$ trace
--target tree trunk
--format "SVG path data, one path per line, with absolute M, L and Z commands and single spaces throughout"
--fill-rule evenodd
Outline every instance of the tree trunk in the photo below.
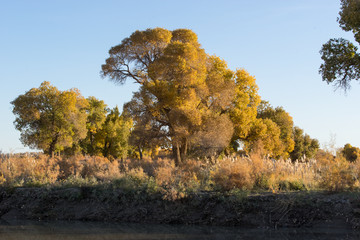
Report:
M 176 167 L 177 165 L 178 167 L 181 162 L 181 158 L 180 147 L 178 142 L 176 142 L 176 150 L 175 163 Z
M 111 143 L 106 140 L 105 141 L 103 151 L 103 155 L 104 157 L 108 157 L 110 151 Z
M 138 145 L 138 148 L 140 160 L 144 159 L 143 158 L 142 150 L 140 145 Z
M 50 144 L 48 152 L 49 156 L 51 156 L 53 159 L 54 155 L 55 147 L 58 140 L 58 134 L 55 135 L 57 136 L 55 136 Z
M 187 144 L 187 139 L 185 138 L 182 142 L 182 144 L 180 148 L 181 160 L 184 161 L 186 160 L 187 156 L 188 145 Z

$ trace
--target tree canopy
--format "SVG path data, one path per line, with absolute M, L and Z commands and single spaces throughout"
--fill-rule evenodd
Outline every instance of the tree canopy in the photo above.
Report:
M 84 98 L 76 88 L 62 92 L 48 82 L 43 82 L 39 88 L 33 88 L 11 102 L 16 119 L 14 124 L 21 133 L 21 141 L 26 145 L 43 151 L 51 155 L 55 152 L 62 152 L 68 155 L 82 154 L 124 159 L 128 154 L 142 158 L 144 153 L 155 156 L 161 148 L 168 154 L 170 152 L 178 165 L 189 157 L 209 157 L 222 153 L 227 154 L 241 146 L 248 152 L 261 147 L 263 153 L 276 159 L 290 157 L 294 160 L 305 156 L 311 158 L 318 148 L 318 142 L 307 135 L 301 129 L 294 127 L 292 116 L 281 107 L 273 107 L 267 102 L 261 100 L 255 78 L 243 69 L 230 70 L 223 59 L 206 53 L 198 41 L 195 33 L 187 29 L 179 29 L 172 31 L 160 28 L 136 31 L 118 45 L 111 48 L 106 62 L 102 67 L 102 75 L 117 83 L 122 84 L 129 79 L 140 85 L 130 101 L 124 104 L 122 114 L 118 107 L 110 108 L 101 100 L 92 97 Z
M 11 102 L 13 106 L 13 112 L 16 117 L 14 122 L 15 126 L 21 133 L 21 140 L 23 144 L 32 148 L 40 149 L 51 155 L 56 151 L 62 150 L 66 147 L 68 147 L 86 137 L 86 115 L 85 110 L 87 106 L 87 102 L 77 89 L 72 89 L 62 92 L 48 82 L 43 82 L 39 88 L 33 88 L 21 95 Z
M 351 145 L 352 144 L 346 143 L 341 151 L 341 152 L 347 161 L 352 162 L 353 162 L 357 161 L 360 157 L 360 149 Z
M 310 158 L 314 157 L 317 152 L 318 148 L 319 150 L 320 145 L 317 139 L 311 139 L 309 135 L 304 133 L 304 132 L 305 131 L 298 127 L 294 127 L 293 130 L 294 139 L 295 143 L 294 148 L 292 152 L 290 152 L 290 158 L 294 161 L 298 159 L 305 158 Z
M 274 108 L 266 101 L 262 101 L 258 108 L 258 113 L 257 117 L 275 123 L 275 125 L 273 128 L 279 128 L 279 135 L 273 137 L 275 138 L 269 140 L 273 142 L 274 148 L 272 151 L 275 157 L 279 157 L 281 156 L 286 158 L 290 152 L 294 150 L 294 141 L 292 132 L 293 128 L 293 120 L 289 113 L 286 112 L 282 107 L 278 107 Z M 274 129 L 272 132 L 276 132 Z
M 84 98 L 76 88 L 65 91 L 61 91 L 47 82 L 43 82 L 39 88 L 32 88 L 24 94 L 19 96 L 11 102 L 16 118 L 14 122 L 16 129 L 21 132 L 21 140 L 23 144 L 31 148 L 40 149 L 51 156 L 56 152 L 63 152 L 67 155 L 73 155 L 77 153 L 81 153 L 90 155 L 120 158 L 126 157 L 128 149 L 129 136 L 132 128 L 132 120 L 121 115 L 118 108 L 109 109 L 104 101 L 96 99 L 95 97 Z
M 122 85 L 127 79 L 132 79 L 141 86 L 139 92 L 135 93 L 133 98 L 125 107 L 126 111 L 134 118 L 135 128 L 146 132 L 143 138 L 138 136 L 138 143 L 157 142 L 162 139 L 164 144 L 170 144 L 178 163 L 192 151 L 196 151 L 200 148 L 208 154 L 224 149 L 229 143 L 231 139 L 245 138 L 249 132 L 250 124 L 256 117 L 256 109 L 261 99 L 257 93 L 258 89 L 254 79 L 244 70 L 231 71 L 227 66 L 226 62 L 217 57 L 206 54 L 199 44 L 195 33 L 187 29 L 179 29 L 172 31 L 160 28 L 134 32 L 130 37 L 124 39 L 121 44 L 111 48 L 109 52 L 110 56 L 102 67 L 102 75 Z M 215 141 L 208 141 L 210 136 L 223 136 Z M 145 142 L 145 136 L 151 137 Z
M 96 155 L 101 154 L 101 147 L 102 135 L 100 134 L 106 119 L 108 112 L 110 111 L 104 101 L 96 99 L 96 98 L 92 96 L 87 99 L 88 103 L 88 107 L 86 109 L 87 117 L 86 126 L 87 130 L 87 134 L 86 138 L 81 141 L 81 146 L 82 150 L 85 154 Z
M 350 88 L 350 82 L 353 80 L 358 80 L 360 77 L 360 55 L 358 52 L 358 47 L 346 39 L 341 38 L 337 39 L 331 39 L 323 45 L 321 51 L 320 50 L 321 57 L 324 62 L 321 64 L 319 72 L 321 73 L 323 81 L 327 82 L 328 84 L 332 83 L 336 88 L 340 88 L 346 91 Z M 341 0 L 341 10 L 339 13 L 340 17 L 338 20 L 340 27 L 345 31 L 350 31 L 354 34 L 355 40 L 359 45 L 360 41 L 360 0 Z
M 123 159 L 127 156 L 129 137 L 131 131 L 132 125 L 132 120 L 122 116 L 117 106 L 111 110 L 107 116 L 101 129 L 98 133 L 98 148 L 101 152 L 103 157 L 109 157 L 111 156 L 115 158 L 119 158 Z

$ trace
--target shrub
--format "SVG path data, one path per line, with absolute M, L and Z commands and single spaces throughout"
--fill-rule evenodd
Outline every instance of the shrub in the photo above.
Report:
M 261 175 L 257 175 L 254 180 L 254 184 L 253 189 L 256 190 L 271 190 L 273 189 L 273 185 L 271 180 L 271 176 L 270 176 L 266 174 L 259 174 Z
M 118 177 L 120 173 L 119 169 L 119 165 L 118 161 L 111 161 L 107 158 L 97 156 L 91 157 L 85 157 L 81 155 L 71 156 L 73 157 L 59 159 L 58 163 L 60 167 L 60 173 L 59 179 L 65 179 L 71 176 L 80 176 L 83 178 L 87 178 L 94 177 L 100 180 L 107 180 Z
M 253 188 L 254 182 L 251 176 L 251 170 L 252 170 L 250 162 L 243 158 L 225 158 L 220 161 L 216 167 L 214 172 L 212 173 L 212 177 L 215 184 L 217 186 L 222 190 L 228 191 L 235 188 L 240 189 L 247 189 L 249 190 Z
M 169 186 L 173 184 L 175 180 L 175 167 L 174 163 L 169 161 L 169 162 L 163 164 L 155 169 L 154 174 L 157 184 L 164 186 Z
M 303 182 L 299 179 L 295 179 L 293 180 L 280 180 L 278 184 L 279 188 L 279 190 L 284 191 L 302 191 L 307 190 L 307 189 Z
M 332 191 L 340 191 L 352 189 L 354 188 L 356 181 L 356 175 L 354 167 L 347 161 L 343 158 L 339 157 L 325 165 L 321 166 L 321 175 L 322 177 L 320 182 L 320 186 L 324 189 Z
M 18 156 L 7 158 L 9 159 L 4 158 L 0 160 L 0 174 L 2 178 L 1 182 L 6 185 L 21 185 L 28 182 L 31 183 L 31 182 L 36 183 L 36 185 L 52 184 L 56 181 L 59 174 L 59 167 L 56 162 L 56 159 L 47 157 L 48 156 L 40 155 L 39 156 L 31 157 L 24 156 L 19 158 Z
M 139 168 L 134 168 L 126 172 L 126 176 L 130 179 L 135 183 L 135 185 L 139 186 L 143 183 L 147 181 L 149 177 L 144 171 L 141 167 L 137 167 Z
M 82 187 L 86 186 L 87 187 L 91 186 L 95 186 L 99 184 L 99 181 L 94 177 L 88 177 L 84 178 L 80 176 L 76 176 L 72 175 L 67 178 L 58 182 L 57 183 L 58 186 L 63 187 Z

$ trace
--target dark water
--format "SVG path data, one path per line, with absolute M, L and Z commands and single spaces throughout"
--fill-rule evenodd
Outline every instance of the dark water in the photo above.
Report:
M 104 240 L 125 239 L 143 240 L 144 239 L 177 239 L 188 240 L 217 239 L 221 240 L 238 239 L 287 239 L 291 240 L 298 239 L 360 239 L 360 230 L 343 229 L 331 228 L 315 229 L 310 228 L 306 229 L 250 229 L 230 227 L 189 226 L 179 225 L 164 225 L 142 224 L 124 224 L 84 222 L 39 222 L 27 221 L 25 222 L 0 222 L 0 239 L 18 240 L 22 239 L 33 240 L 43 240 L 47 239 L 52 240 L 81 240 L 85 239 L 89 240 L 98 239 Z

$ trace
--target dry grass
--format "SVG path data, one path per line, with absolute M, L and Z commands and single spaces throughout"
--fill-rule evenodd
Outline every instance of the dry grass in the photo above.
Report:
M 116 178 L 120 176 L 119 165 L 118 161 L 111 161 L 107 158 L 95 156 L 96 157 L 85 157 L 81 155 L 76 155 L 78 156 L 73 156 L 69 158 L 58 158 L 57 161 L 60 170 L 59 179 L 65 179 L 71 176 L 81 177 L 84 178 L 88 178 L 93 177 L 99 180 L 110 180 Z
M 347 161 L 342 156 L 330 159 L 319 164 L 319 170 L 321 177 L 319 184 L 320 188 L 332 191 L 351 190 L 359 185 L 359 163 L 351 163 Z
M 175 166 L 174 161 L 168 158 L 136 160 L 128 159 L 121 161 L 98 157 L 75 156 L 67 158 L 49 158 L 45 155 L 4 157 L 0 158 L 0 184 L 13 186 L 54 184 L 72 179 L 93 179 L 98 182 L 107 182 L 122 178 L 130 179 L 135 185 L 146 184 L 156 184 L 156 189 L 160 189 L 170 200 L 184 196 L 189 192 L 214 190 L 227 191 L 234 189 L 266 191 L 300 190 L 311 189 L 336 191 L 358 189 L 360 177 L 360 162 L 351 163 L 340 157 L 335 157 L 323 151 L 317 156 L 318 160 L 310 159 L 304 162 L 285 160 L 276 160 L 263 157 L 259 154 L 254 153 L 248 157 L 232 156 L 209 160 L 188 160 L 180 166 Z
M 252 163 L 248 159 L 242 158 L 225 158 L 220 160 L 215 168 L 215 170 L 211 172 L 211 176 L 213 179 L 215 185 L 223 190 L 227 190 L 228 191 L 235 188 L 242 189 L 251 189 L 254 184 L 254 180 L 251 176 L 252 168 Z
M 43 155 L 41 155 L 34 157 L 29 157 L 25 156 L 21 157 L 16 157 L 2 158 L 0 162 L 0 180 L 2 184 L 7 185 L 21 185 L 29 182 L 34 183 L 45 184 L 51 184 L 55 182 L 58 178 L 59 174 L 59 166 L 55 158 L 49 158 Z

